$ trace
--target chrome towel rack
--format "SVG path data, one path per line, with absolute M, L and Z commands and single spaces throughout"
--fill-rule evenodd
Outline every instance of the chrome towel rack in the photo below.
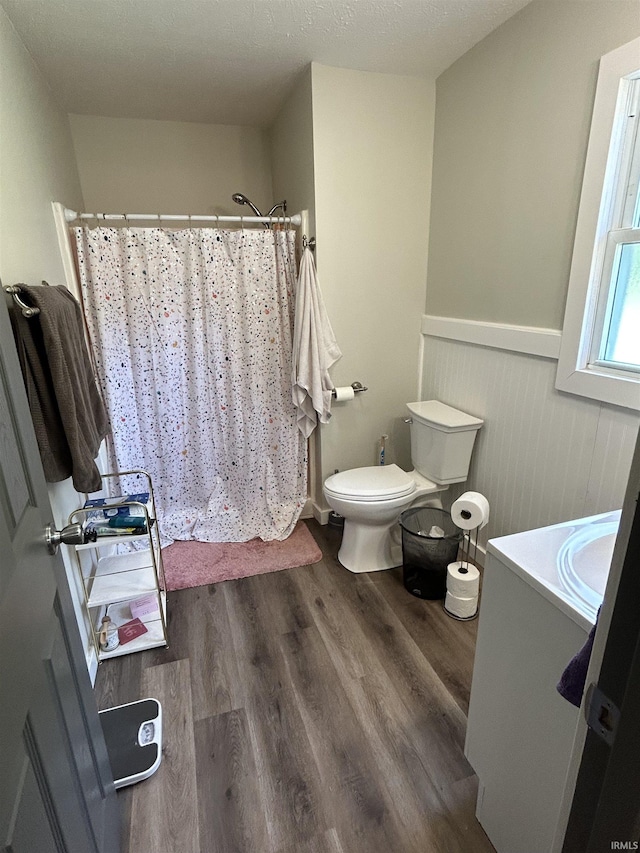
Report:
M 22 291 L 19 285 L 6 285 L 4 288 L 5 292 L 11 296 L 16 304 L 20 307 L 22 315 L 26 318 L 30 318 L 39 314 L 41 310 L 37 307 L 33 307 L 28 305 L 22 300 L 20 295 Z

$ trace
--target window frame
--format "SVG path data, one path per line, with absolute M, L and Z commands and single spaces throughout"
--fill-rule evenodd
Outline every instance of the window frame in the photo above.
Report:
M 618 366 L 614 360 L 602 357 L 607 347 L 608 343 L 607 339 L 615 310 L 617 277 L 622 265 L 622 254 L 625 246 L 640 246 L 640 228 L 611 229 L 606 238 L 606 245 L 603 261 L 598 278 L 600 282 L 609 282 L 608 287 L 604 293 L 601 283 L 598 289 L 598 305 L 596 310 L 589 362 L 594 365 L 616 371 L 625 371 L 625 366 Z M 640 365 L 628 365 L 628 372 L 633 373 L 640 373 Z
M 556 383 L 557 389 L 616 405 L 640 411 L 640 375 L 637 371 L 620 369 L 594 361 L 593 356 L 600 338 L 593 337 L 603 329 L 602 319 L 601 280 L 611 233 L 615 228 L 616 200 L 619 196 L 619 179 L 605 181 L 614 170 L 623 136 L 625 120 L 620 114 L 622 105 L 629 103 L 629 89 L 640 72 L 640 37 L 601 58 L 574 245 Z

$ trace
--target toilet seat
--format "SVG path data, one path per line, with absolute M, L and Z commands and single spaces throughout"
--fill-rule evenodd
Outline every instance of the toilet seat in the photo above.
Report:
M 416 489 L 416 480 L 396 465 L 392 464 L 387 466 L 372 466 L 357 468 L 337 473 L 328 477 L 324 484 L 325 492 L 329 495 L 348 500 L 366 501 L 379 501 L 392 500 L 411 495 Z

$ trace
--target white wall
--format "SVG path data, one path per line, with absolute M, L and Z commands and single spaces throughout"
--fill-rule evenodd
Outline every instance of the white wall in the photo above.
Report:
M 409 431 L 403 421 L 405 403 L 417 399 L 421 311 L 424 304 L 434 112 L 434 84 L 429 81 L 322 66 L 312 64 L 313 135 L 318 273 L 325 302 L 343 357 L 331 371 L 336 385 L 346 385 L 357 379 L 370 388 L 351 402 L 334 405 L 332 421 L 321 429 L 323 478 L 336 469 L 375 464 L 377 441 L 383 432 L 390 436 L 387 460 L 410 468 Z
M 432 213 L 426 310 L 428 314 L 561 329 L 599 57 L 640 34 L 640 9 L 637 0 L 559 0 L 535 0 L 469 51 L 438 78 Z
M 254 215 L 248 206 L 239 207 L 230 200 L 234 192 L 245 193 L 262 211 L 273 205 L 268 140 L 265 131 L 255 128 L 140 119 L 124 119 L 79 115 L 71 115 L 70 122 L 86 209 L 90 212 L 174 213 Z
M 65 282 L 50 202 L 56 200 L 80 207 L 83 203 L 67 116 L 59 110 L 46 83 L 42 78 L 4 12 L 0 8 L 0 90 L 1 102 L 0 125 L 2 129 L 0 152 L 0 272 L 4 284 L 20 282 L 39 284 L 44 279 L 53 284 Z
M 2 132 L 0 152 L 0 276 L 4 285 L 22 282 L 39 285 L 43 279 L 52 284 L 64 284 L 65 280 L 51 206 L 51 201 L 59 201 L 71 207 L 82 208 L 83 201 L 67 116 L 59 109 L 51 93 L 2 9 L 0 9 L 0 125 Z M 66 524 L 68 513 L 83 504 L 69 481 L 49 485 L 49 494 L 55 523 L 59 528 Z M 62 548 L 61 553 L 66 566 L 87 657 L 92 651 L 80 604 L 82 594 L 70 549 Z
M 289 213 L 307 210 L 309 217 L 307 238 L 315 236 L 315 188 L 311 64 L 302 74 L 280 110 L 269 131 L 274 199 L 286 199 Z M 303 511 L 303 517 L 311 515 L 322 491 L 322 450 L 319 433 L 316 429 L 309 441 L 308 490 L 310 498 Z
M 269 131 L 270 158 L 274 200 L 287 199 L 288 213 L 295 213 L 301 210 L 308 210 L 310 215 L 310 236 L 315 233 L 315 187 L 314 174 L 311 66 L 309 66 L 302 75 L 283 105 Z
M 534 327 L 561 328 L 599 57 L 640 34 L 638 3 L 582 0 L 553 3 L 535 0 L 466 54 L 437 80 L 434 184 L 426 306 L 428 314 Z M 556 360 L 426 336 L 425 340 L 423 397 L 433 396 L 487 420 L 475 449 L 469 486 L 487 494 L 492 506 L 492 521 L 485 533 L 492 537 L 621 507 L 639 421 L 638 413 L 555 391 Z

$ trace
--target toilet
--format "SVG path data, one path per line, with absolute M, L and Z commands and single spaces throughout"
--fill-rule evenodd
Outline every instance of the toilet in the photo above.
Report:
M 402 549 L 398 521 L 401 513 L 415 504 L 442 507 L 441 495 L 451 484 L 467 480 L 472 450 L 477 432 L 483 424 L 482 420 L 435 400 L 407 403 L 410 417 L 412 471 L 408 473 L 395 465 L 361 467 L 339 472 L 328 477 L 323 486 L 325 499 L 333 511 L 344 517 L 343 539 L 337 558 L 345 568 L 355 573 L 385 570 L 402 564 Z

